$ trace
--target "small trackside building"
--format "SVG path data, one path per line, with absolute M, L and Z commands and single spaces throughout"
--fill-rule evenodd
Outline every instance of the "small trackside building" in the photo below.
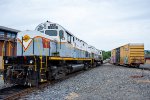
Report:
M 16 47 L 15 44 L 16 46 L 15 40 L 16 42 L 15 38 L 16 40 L 16 36 L 19 31 L 19 30 L 14 29 L 2 26 L 0 26 L 0 70 L 4 69 L 3 68 L 3 59 L 2 61 L 4 55 L 5 56 L 9 56 L 16 55 Z
M 150 55 L 145 55 L 145 64 L 150 64 Z

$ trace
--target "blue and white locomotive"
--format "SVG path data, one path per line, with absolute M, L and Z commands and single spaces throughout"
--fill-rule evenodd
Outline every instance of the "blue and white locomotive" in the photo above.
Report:
M 17 41 L 16 48 L 17 46 L 16 55 L 12 56 L 8 56 L 4 57 L 4 79 L 5 83 L 19 84 L 24 85 L 37 86 L 39 82 L 43 82 L 54 79 L 59 79 L 72 72 L 84 69 L 88 69 L 89 67 L 101 65 L 102 63 L 102 51 L 97 49 L 94 47 L 89 45 L 72 34 L 67 30 L 58 24 L 47 21 L 47 22 L 39 24 L 36 28 L 35 31 L 27 31 L 19 32 L 17 36 Z

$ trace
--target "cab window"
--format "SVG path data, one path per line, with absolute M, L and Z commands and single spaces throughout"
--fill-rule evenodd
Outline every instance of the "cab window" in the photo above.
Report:
M 8 38 L 11 38 L 11 33 L 8 32 L 7 35 Z
M 71 43 L 71 35 L 69 34 L 67 34 L 67 39 L 68 43 Z
M 45 33 L 46 34 L 50 36 L 57 36 L 57 31 L 55 30 L 46 30 Z

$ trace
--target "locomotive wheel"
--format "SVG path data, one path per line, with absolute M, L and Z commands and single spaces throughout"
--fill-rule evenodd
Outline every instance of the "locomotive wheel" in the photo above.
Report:
M 52 76 L 54 80 L 56 80 L 64 78 L 66 75 L 65 70 L 61 67 L 56 67 L 55 71 L 54 69 L 53 72 L 54 70 L 53 76 Z
M 94 61 L 93 67 L 96 67 L 97 65 L 96 61 L 95 63 Z
M 57 73 L 53 76 L 54 80 L 56 80 L 61 79 L 65 77 L 65 73 L 63 72 L 59 72 Z
M 86 62 L 84 65 L 84 70 L 88 70 L 89 66 Z

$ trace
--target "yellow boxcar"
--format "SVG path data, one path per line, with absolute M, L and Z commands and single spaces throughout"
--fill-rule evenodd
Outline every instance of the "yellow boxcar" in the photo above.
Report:
M 115 54 L 116 56 L 115 55 L 116 63 L 118 65 L 125 65 L 139 67 L 140 64 L 144 64 L 145 60 L 144 62 L 144 44 L 140 43 L 129 43 L 129 44 L 122 46 L 116 49 L 114 49 L 111 51 L 116 53 L 114 53 L 112 53 L 112 58 L 114 55 Z

